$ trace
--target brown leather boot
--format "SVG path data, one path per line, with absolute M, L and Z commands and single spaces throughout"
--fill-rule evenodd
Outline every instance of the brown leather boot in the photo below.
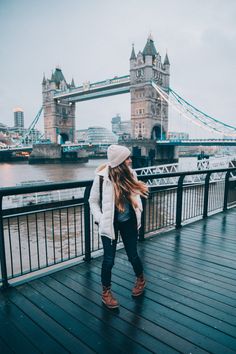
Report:
M 119 305 L 118 301 L 114 298 L 110 287 L 103 287 L 102 297 L 102 301 L 105 305 L 107 307 L 110 309 L 114 309 L 119 307 Z
M 134 288 L 132 290 L 132 296 L 136 297 L 141 295 L 143 292 L 146 285 L 146 282 L 144 277 L 143 274 L 141 276 L 137 277 Z

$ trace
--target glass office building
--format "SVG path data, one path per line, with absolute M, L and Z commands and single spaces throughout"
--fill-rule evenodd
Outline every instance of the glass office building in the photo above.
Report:
M 14 114 L 14 127 L 17 128 L 24 128 L 24 111 L 20 108 L 16 108 L 13 110 Z
M 77 131 L 78 141 L 80 142 L 84 141 L 83 142 L 91 144 L 116 144 L 118 140 L 118 136 L 104 127 L 94 126 L 95 127 L 90 127 L 86 130 Z

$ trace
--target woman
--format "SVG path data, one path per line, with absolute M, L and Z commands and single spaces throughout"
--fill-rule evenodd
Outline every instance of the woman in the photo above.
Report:
M 94 217 L 95 221 L 99 226 L 99 233 L 101 236 L 104 252 L 101 275 L 101 280 L 103 288 L 102 297 L 102 302 L 109 308 L 116 308 L 119 306 L 118 302 L 114 297 L 111 291 L 111 273 L 115 257 L 118 234 L 119 230 L 129 260 L 132 265 L 137 278 L 135 285 L 132 291 L 132 296 L 140 296 L 143 292 L 146 284 L 143 273 L 143 266 L 137 252 L 137 246 L 138 230 L 141 225 L 141 219 L 142 205 L 140 196 L 146 197 L 148 192 L 147 186 L 142 182 L 137 180 L 136 173 L 130 167 L 131 163 L 130 150 L 124 146 L 116 145 L 110 145 L 107 151 L 108 164 L 100 166 L 96 172 L 96 176 L 91 191 L 89 201 L 91 210 Z

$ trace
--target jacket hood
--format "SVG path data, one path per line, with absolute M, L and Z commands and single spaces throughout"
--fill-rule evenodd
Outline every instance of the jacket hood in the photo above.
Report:
M 109 168 L 109 167 L 108 163 L 104 163 L 106 164 L 103 164 L 97 167 L 96 171 L 95 169 L 95 174 L 101 176 L 105 177 L 103 178 L 108 178 Z M 134 176 L 135 177 L 137 178 L 137 174 L 136 174 L 135 170 L 133 170 L 130 166 L 129 168 L 131 172 Z
M 96 171 L 95 169 L 95 174 L 105 177 L 107 176 L 108 178 L 108 164 L 104 163 L 106 164 L 103 164 L 97 167 Z

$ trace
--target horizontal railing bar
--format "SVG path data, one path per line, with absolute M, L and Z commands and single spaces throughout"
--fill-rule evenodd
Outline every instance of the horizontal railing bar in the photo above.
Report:
M 85 181 L 81 181 L 59 182 L 53 182 L 41 184 L 26 186 L 20 186 L 8 187 L 0 188 L 0 196 L 5 196 L 22 194 L 40 192 L 65 189 L 79 188 L 84 187 L 91 186 L 93 181 L 91 180 L 83 180 Z
M 195 175 L 197 175 L 206 174 L 210 172 L 212 173 L 225 172 L 229 171 L 230 172 L 236 171 L 236 166 L 235 168 L 231 168 L 215 169 L 200 170 L 188 171 L 184 171 L 165 173 L 161 173 L 145 175 L 138 175 L 138 179 L 144 181 L 151 179 L 163 178 L 172 177 Z
M 57 202 L 44 204 L 32 205 L 16 208 L 7 209 L 3 209 L 2 213 L 3 217 L 12 217 L 22 215 L 26 215 L 33 214 L 36 212 L 41 212 L 55 210 L 63 209 L 67 207 L 73 207 L 81 205 L 83 205 L 84 200 L 83 198 L 79 198 L 79 199 L 68 200 L 60 201 Z

